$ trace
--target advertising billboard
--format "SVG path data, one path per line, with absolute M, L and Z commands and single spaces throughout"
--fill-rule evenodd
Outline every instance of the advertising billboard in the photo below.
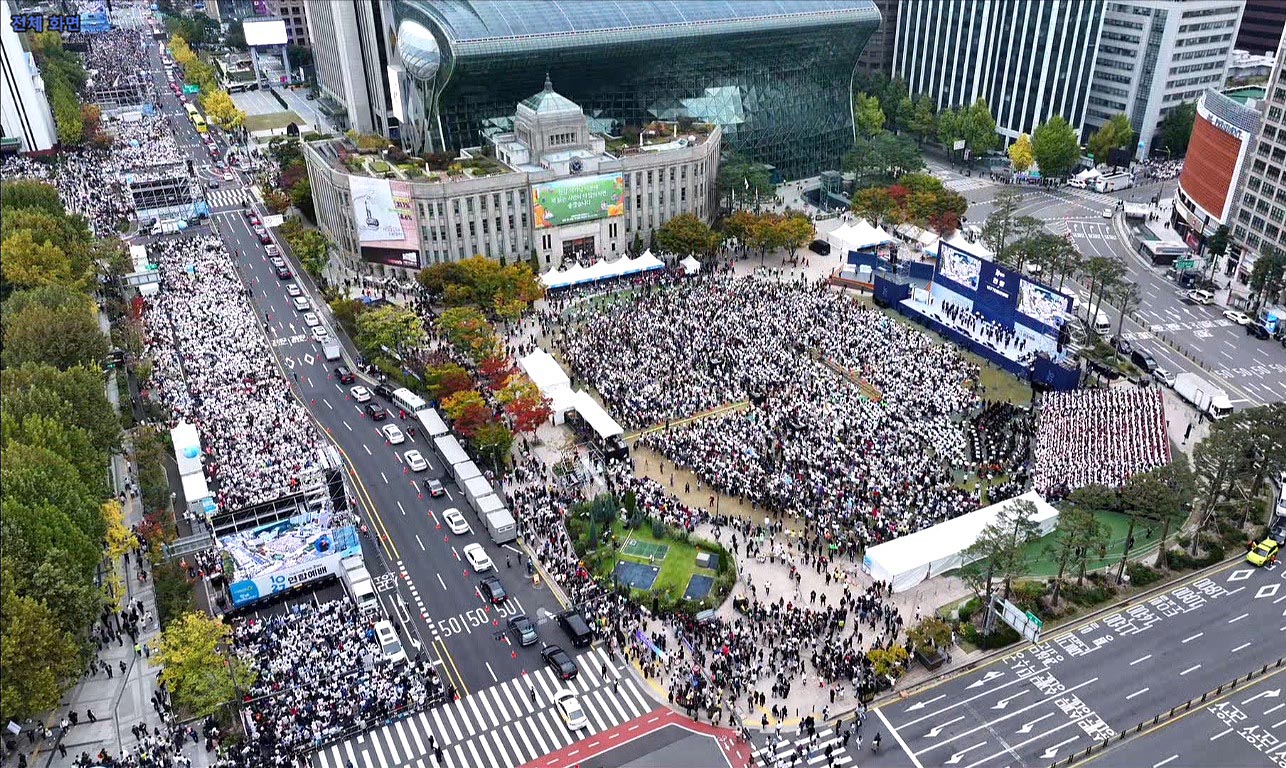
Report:
M 532 186 L 533 219 L 535 228 L 540 229 L 624 214 L 624 177 L 620 174 L 605 174 L 581 178 L 572 178 Z
M 285 45 L 287 41 L 287 32 L 284 20 L 278 19 L 268 20 L 244 20 L 243 27 L 246 45 L 250 47 Z
M 354 175 L 349 177 L 351 198 L 355 223 L 361 245 L 380 248 L 410 249 L 419 250 L 418 228 L 411 199 L 410 185 L 406 182 L 391 182 L 387 180 Z

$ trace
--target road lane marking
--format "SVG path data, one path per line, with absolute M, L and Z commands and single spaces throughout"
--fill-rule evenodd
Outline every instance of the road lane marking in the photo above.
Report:
M 1149 691 L 1151 687 L 1146 687 L 1126 696 L 1126 700 L 1131 700 Z
M 380 475 L 386 484 L 388 484 L 389 483 L 388 479 L 386 475 L 383 471 L 380 471 Z
M 1205 634 L 1203 632 L 1199 632 L 1181 641 L 1182 644 L 1186 644 L 1191 641 L 1200 638 Z
M 1251 642 L 1247 642 L 1231 650 L 1231 653 L 1235 653 L 1246 648 L 1250 647 L 1253 643 Z
M 488 671 L 491 675 L 493 679 L 493 682 L 498 682 L 498 678 L 496 674 L 492 668 L 489 662 L 486 662 L 485 665 Z
M 1230 620 L 1226 623 L 1231 624 L 1237 622 L 1243 619 L 1248 617 L 1249 613 L 1244 613 Z
M 396 502 L 397 506 L 402 514 L 405 515 L 406 513 L 404 508 L 400 500 Z M 417 537 L 418 539 L 418 534 Z
M 925 768 L 908 746 L 897 730 L 889 721 L 885 716 L 881 709 L 875 709 L 874 713 L 893 737 L 905 754 L 909 756 L 914 768 Z
M 1209 738 L 1209 741 L 1214 741 L 1229 733 L 1234 729 L 1228 727 L 1227 729 Z
M 985 691 L 968 698 L 945 707 L 916 719 L 903 724 L 904 728 L 926 719 L 936 716 L 956 707 L 958 707 L 990 694 L 1018 683 L 1025 682 L 1021 679 L 1015 679 L 996 687 L 989 691 Z
M 424 543 L 421 540 L 417 533 L 415 536 L 417 543 L 420 547 L 422 551 L 426 550 Z
M 322 399 L 321 397 L 323 403 L 329 408 L 333 411 L 333 406 L 329 403 L 328 399 L 323 396 Z
M 363 445 L 364 450 L 369 454 L 367 455 L 373 456 L 373 454 L 369 447 L 367 445 L 363 444 Z
M 1168 758 L 1153 765 L 1152 768 L 1160 768 L 1165 765 L 1179 758 L 1179 754 L 1175 754 Z
M 1180 673 L 1181 676 L 1185 676 L 1191 672 L 1201 668 L 1202 664 L 1197 664 L 1185 670 Z
M 352 427 L 348 423 L 346 420 L 341 420 L 344 425 L 350 432 L 353 431 Z
M 997 724 L 1053 700 L 1049 698 L 1042 698 L 1034 703 L 992 720 L 943 740 L 934 745 L 921 750 L 917 754 L 921 754 L 983 729 L 990 729 Z M 1058 695 L 1065 696 L 1096 682 L 1100 678 L 1094 677 L 1063 691 Z
M 439 581 L 441 585 L 444 590 L 444 592 L 447 588 L 443 579 L 442 578 L 441 574 L 440 572 L 436 574 Z
M 1130 667 L 1136 665 L 1151 658 L 1152 658 L 1152 654 L 1148 654 L 1144 656 L 1129 663 Z

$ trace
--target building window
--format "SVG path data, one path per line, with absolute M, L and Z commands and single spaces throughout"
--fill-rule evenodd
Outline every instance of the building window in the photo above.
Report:
M 474 221 L 469 221 L 468 224 L 469 231 L 469 235 L 471 238 L 476 237 L 476 229 Z

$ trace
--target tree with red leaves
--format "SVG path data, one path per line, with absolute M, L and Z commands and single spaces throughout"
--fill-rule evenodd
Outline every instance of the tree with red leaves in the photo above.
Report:
M 487 382 L 489 387 L 494 391 L 499 391 L 514 372 L 513 364 L 506 358 L 496 355 L 492 355 L 482 360 L 478 367 L 482 376 Z

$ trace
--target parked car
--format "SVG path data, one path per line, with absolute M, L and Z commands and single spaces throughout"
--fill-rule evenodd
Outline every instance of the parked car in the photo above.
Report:
M 1247 334 L 1262 340 L 1269 340 L 1272 336 L 1262 324 L 1252 322 L 1247 324 L 1244 326 Z
M 1210 305 L 1214 303 L 1214 296 L 1210 291 L 1202 290 L 1193 290 L 1184 295 L 1183 301 L 1187 303 L 1201 305 Z
M 1238 325 L 1247 326 L 1253 323 L 1252 318 L 1242 312 L 1235 310 L 1225 310 L 1222 314 L 1225 318 L 1233 322 Z

